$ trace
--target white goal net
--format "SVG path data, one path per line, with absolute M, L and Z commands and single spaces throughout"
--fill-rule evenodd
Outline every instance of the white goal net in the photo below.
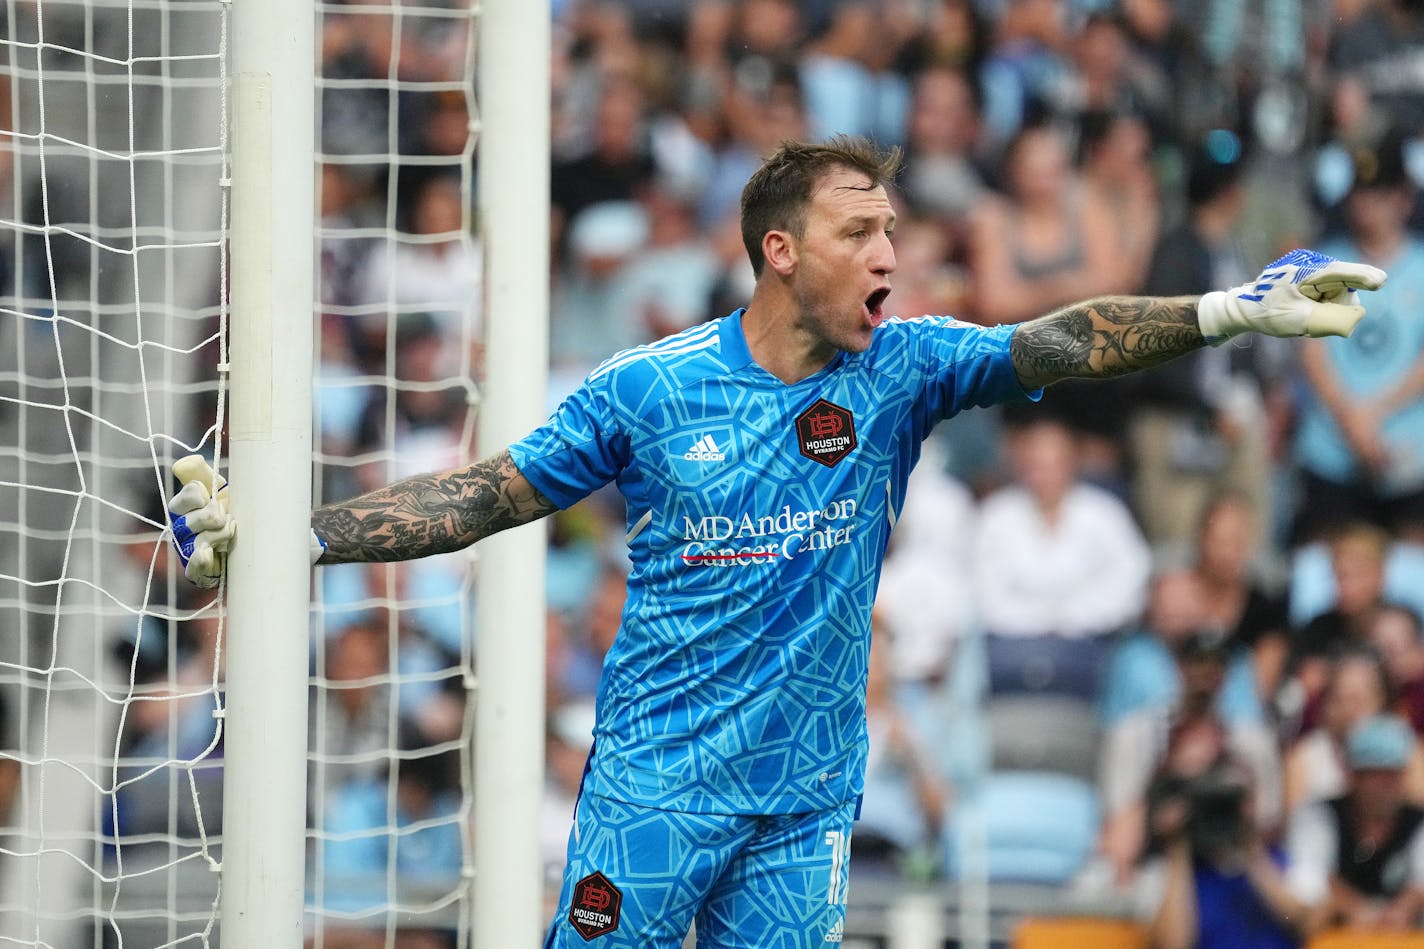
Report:
M 163 506 L 171 460 L 196 450 L 224 466 L 227 446 L 229 97 L 227 47 L 233 3 L 210 0 L 0 0 L 0 454 L 0 946 L 131 947 L 220 944 L 223 838 L 224 642 L 229 611 L 264 609 L 190 588 L 168 555 Z M 313 496 L 321 504 L 405 475 L 470 459 L 481 354 L 481 250 L 472 235 L 475 11 L 467 0 L 313 3 L 317 42 L 317 299 L 290 319 L 310 320 L 315 343 Z M 304 938 L 313 946 L 466 946 L 470 936 L 473 677 L 469 558 L 458 556 L 414 565 L 322 569 L 313 588 L 308 722 L 308 783 Z

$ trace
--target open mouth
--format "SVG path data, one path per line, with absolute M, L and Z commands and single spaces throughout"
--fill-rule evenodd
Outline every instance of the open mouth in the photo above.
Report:
M 883 317 L 882 307 L 890 292 L 890 287 L 876 289 L 865 301 L 865 306 L 873 321 L 877 324 Z

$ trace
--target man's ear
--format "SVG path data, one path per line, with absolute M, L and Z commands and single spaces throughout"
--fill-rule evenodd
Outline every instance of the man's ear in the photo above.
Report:
M 762 249 L 766 266 L 785 278 L 794 272 L 798 258 L 798 254 L 795 240 L 788 232 L 779 230 L 769 230 L 762 238 Z

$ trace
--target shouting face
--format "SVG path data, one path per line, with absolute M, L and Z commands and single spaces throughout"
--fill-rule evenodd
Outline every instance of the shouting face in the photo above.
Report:
M 822 348 L 860 353 L 869 347 L 873 331 L 885 320 L 883 307 L 890 290 L 889 276 L 895 269 L 895 254 L 891 241 L 896 216 L 883 186 L 870 187 L 868 177 L 847 168 L 829 172 L 818 184 L 806 213 L 803 236 L 789 239 L 790 284 L 797 305 L 799 329 L 809 334 Z

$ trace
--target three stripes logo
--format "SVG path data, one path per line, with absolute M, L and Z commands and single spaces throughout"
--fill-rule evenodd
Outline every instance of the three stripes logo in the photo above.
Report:
M 843 920 L 837 920 L 832 927 L 826 934 L 823 941 L 826 943 L 842 943 L 844 938 L 844 924 Z
M 684 454 L 684 459 L 689 461 L 710 462 L 720 462 L 726 460 L 726 455 L 717 445 L 710 435 L 705 435 L 696 442 L 693 447 Z

